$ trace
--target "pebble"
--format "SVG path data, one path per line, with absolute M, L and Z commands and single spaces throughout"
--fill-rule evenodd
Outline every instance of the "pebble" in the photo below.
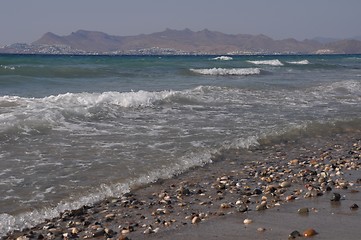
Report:
M 331 201 L 340 201 L 341 197 L 342 196 L 338 193 L 333 193 L 331 197 Z
M 115 215 L 116 214 L 111 213 L 113 214 L 108 214 L 105 216 L 105 220 L 108 221 L 110 221 L 114 219 Z
M 257 195 L 261 195 L 262 194 L 262 190 L 258 188 L 255 188 L 252 193 L 253 194 Z
M 281 188 L 286 188 L 291 186 L 291 183 L 288 181 L 283 181 L 285 182 L 281 182 L 280 185 Z
M 26 236 L 19 236 L 21 237 L 17 237 L 16 240 L 29 240 L 31 239 Z
M 192 224 L 196 224 L 200 222 L 201 222 L 201 218 L 200 218 L 197 216 L 196 216 L 192 218 Z
M 248 211 L 248 207 L 244 204 L 239 204 L 241 205 L 237 205 L 236 208 L 237 211 L 242 213 Z
M 228 203 L 222 203 L 220 206 L 220 208 L 225 209 L 227 209 L 231 207 L 232 206 Z
M 298 165 L 299 164 L 299 160 L 298 159 L 294 159 L 288 162 L 290 163 L 288 164 L 293 165 Z
M 309 228 L 311 229 L 308 229 L 303 232 L 303 236 L 306 237 L 311 237 L 317 234 L 318 234 L 313 228 Z
M 247 225 L 253 223 L 253 220 L 249 219 L 244 219 L 243 223 Z
M 355 203 L 351 205 L 350 208 L 352 210 L 356 210 L 360 207 Z
M 302 236 L 299 231 L 295 230 L 296 231 L 291 232 L 289 235 L 288 239 L 294 239 Z
M 268 202 L 264 201 L 262 203 L 256 206 L 256 211 L 259 211 L 267 209 L 267 203 Z
M 299 210 L 298 208 L 298 213 L 301 214 L 308 214 L 309 213 L 309 209 L 307 208 L 300 208 Z

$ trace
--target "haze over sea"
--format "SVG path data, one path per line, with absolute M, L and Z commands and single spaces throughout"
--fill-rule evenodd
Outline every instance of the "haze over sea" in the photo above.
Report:
M 0 236 L 9 230 L 33 225 L 47 218 L 56 217 L 62 210 L 79 208 L 111 196 L 116 196 L 161 178 L 169 178 L 192 167 L 210 163 L 213 157 L 222 150 L 230 148 L 250 148 L 272 141 L 294 140 L 299 137 L 336 133 L 344 128 L 361 128 L 361 55 L 223 56 L 56 56 L 34 55 L 0 55 Z

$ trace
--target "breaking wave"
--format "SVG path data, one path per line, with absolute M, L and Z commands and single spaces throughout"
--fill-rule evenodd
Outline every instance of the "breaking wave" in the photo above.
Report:
M 220 75 L 224 76 L 229 75 L 238 75 L 242 76 L 253 75 L 257 75 L 261 74 L 261 70 L 258 68 L 212 68 L 208 69 L 190 69 L 192 72 L 204 75 Z
M 219 56 L 211 59 L 216 60 L 220 60 L 224 61 L 233 60 L 233 58 L 228 56 Z
M 306 65 L 311 63 L 307 60 L 303 60 L 299 61 L 290 61 L 286 63 L 300 65 Z
M 15 70 L 15 67 L 14 66 L 0 65 L 0 68 L 7 70 Z
M 275 60 L 268 60 L 252 61 L 248 61 L 248 62 L 258 65 L 264 65 L 279 66 L 283 66 L 284 64 L 280 61 L 277 59 L 273 59 Z

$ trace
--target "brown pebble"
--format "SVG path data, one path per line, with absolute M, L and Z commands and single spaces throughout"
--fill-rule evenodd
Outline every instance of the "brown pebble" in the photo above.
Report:
M 220 206 L 220 208 L 227 209 L 225 208 L 230 208 L 231 207 L 229 203 L 222 203 Z
M 292 195 L 290 195 L 286 197 L 286 201 L 291 201 L 295 199 L 296 197 Z
M 318 234 L 313 228 L 309 228 L 311 229 L 308 229 L 303 232 L 303 236 L 306 237 L 311 237 L 317 234 Z
M 293 165 L 298 165 L 299 164 L 299 160 L 298 159 L 294 159 L 288 162 L 290 163 L 288 164 Z
M 256 211 L 261 211 L 267 209 L 267 203 L 268 202 L 264 201 L 262 203 L 256 206 Z
M 299 210 L 298 208 L 298 213 L 301 214 L 308 214 L 309 213 L 309 209 L 307 208 L 300 208 Z

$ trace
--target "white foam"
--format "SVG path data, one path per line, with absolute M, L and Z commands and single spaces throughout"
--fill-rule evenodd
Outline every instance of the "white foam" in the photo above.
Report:
M 139 91 L 137 92 L 115 92 L 93 93 L 70 93 L 62 94 L 55 96 L 50 96 L 43 99 L 44 102 L 50 102 L 55 104 L 69 107 L 74 106 L 84 106 L 89 107 L 109 105 L 116 105 L 122 107 L 145 107 L 150 106 L 157 101 L 162 100 L 175 94 L 177 92 L 171 91 L 152 92 L 144 91 Z
M 139 91 L 137 92 L 115 92 L 93 93 L 70 93 L 62 94 L 40 98 L 26 98 L 15 96 L 6 96 L 0 97 L 0 106 L 3 112 L 0 115 L 0 121 L 4 123 L 0 127 L 0 132 L 5 131 L 11 131 L 17 134 L 22 133 L 26 134 L 35 130 L 40 132 L 55 128 L 59 130 L 74 130 L 78 129 L 84 131 L 86 126 L 73 121 L 67 121 L 70 119 L 79 119 L 92 117 L 99 113 L 96 109 L 101 110 L 105 117 L 117 117 L 119 112 L 119 107 L 129 108 L 150 107 L 154 105 L 158 101 L 164 100 L 178 93 L 177 91 L 163 91 L 157 92 Z
M 280 61 L 277 59 L 273 59 L 275 60 L 268 60 L 252 61 L 248 61 L 248 62 L 258 65 L 264 65 L 279 66 L 283 66 L 284 64 Z
M 233 58 L 228 56 L 221 56 L 213 58 L 213 60 L 219 60 L 226 61 L 233 60 Z
M 211 68 L 209 69 L 190 69 L 190 71 L 200 74 L 207 75 L 223 75 L 221 76 L 230 75 L 245 75 L 243 76 L 250 75 L 257 75 L 261 73 L 261 70 L 258 68 Z
M 15 70 L 15 67 L 13 66 L 0 65 L 1 68 L 8 70 Z
M 77 199 L 78 196 L 73 195 L 73 198 L 66 202 L 61 202 L 54 208 L 46 208 L 30 211 L 32 212 L 26 212 L 15 217 L 4 213 L 0 214 L 0 236 L 7 233 L 8 231 L 16 229 L 21 229 L 34 226 L 39 223 L 44 221 L 46 219 L 50 219 L 60 215 L 59 213 L 69 210 L 78 209 L 83 206 L 90 205 L 107 198 L 117 196 L 129 192 L 131 188 L 135 188 L 139 186 L 157 181 L 159 179 L 163 179 L 170 178 L 185 171 L 186 170 L 194 166 L 202 166 L 207 163 L 212 162 L 211 158 L 212 152 L 206 151 L 202 151 L 190 154 L 181 158 L 179 162 L 167 167 L 161 167 L 150 172 L 133 179 L 129 179 L 129 182 L 110 185 L 103 184 L 92 192 L 88 193 L 88 194 Z M 44 192 L 47 193 L 53 191 L 53 188 L 49 188 Z M 35 197 L 42 197 L 40 194 Z
M 291 61 L 287 62 L 290 64 L 303 65 L 305 65 L 309 64 L 311 63 L 307 60 L 302 60 L 298 61 Z

